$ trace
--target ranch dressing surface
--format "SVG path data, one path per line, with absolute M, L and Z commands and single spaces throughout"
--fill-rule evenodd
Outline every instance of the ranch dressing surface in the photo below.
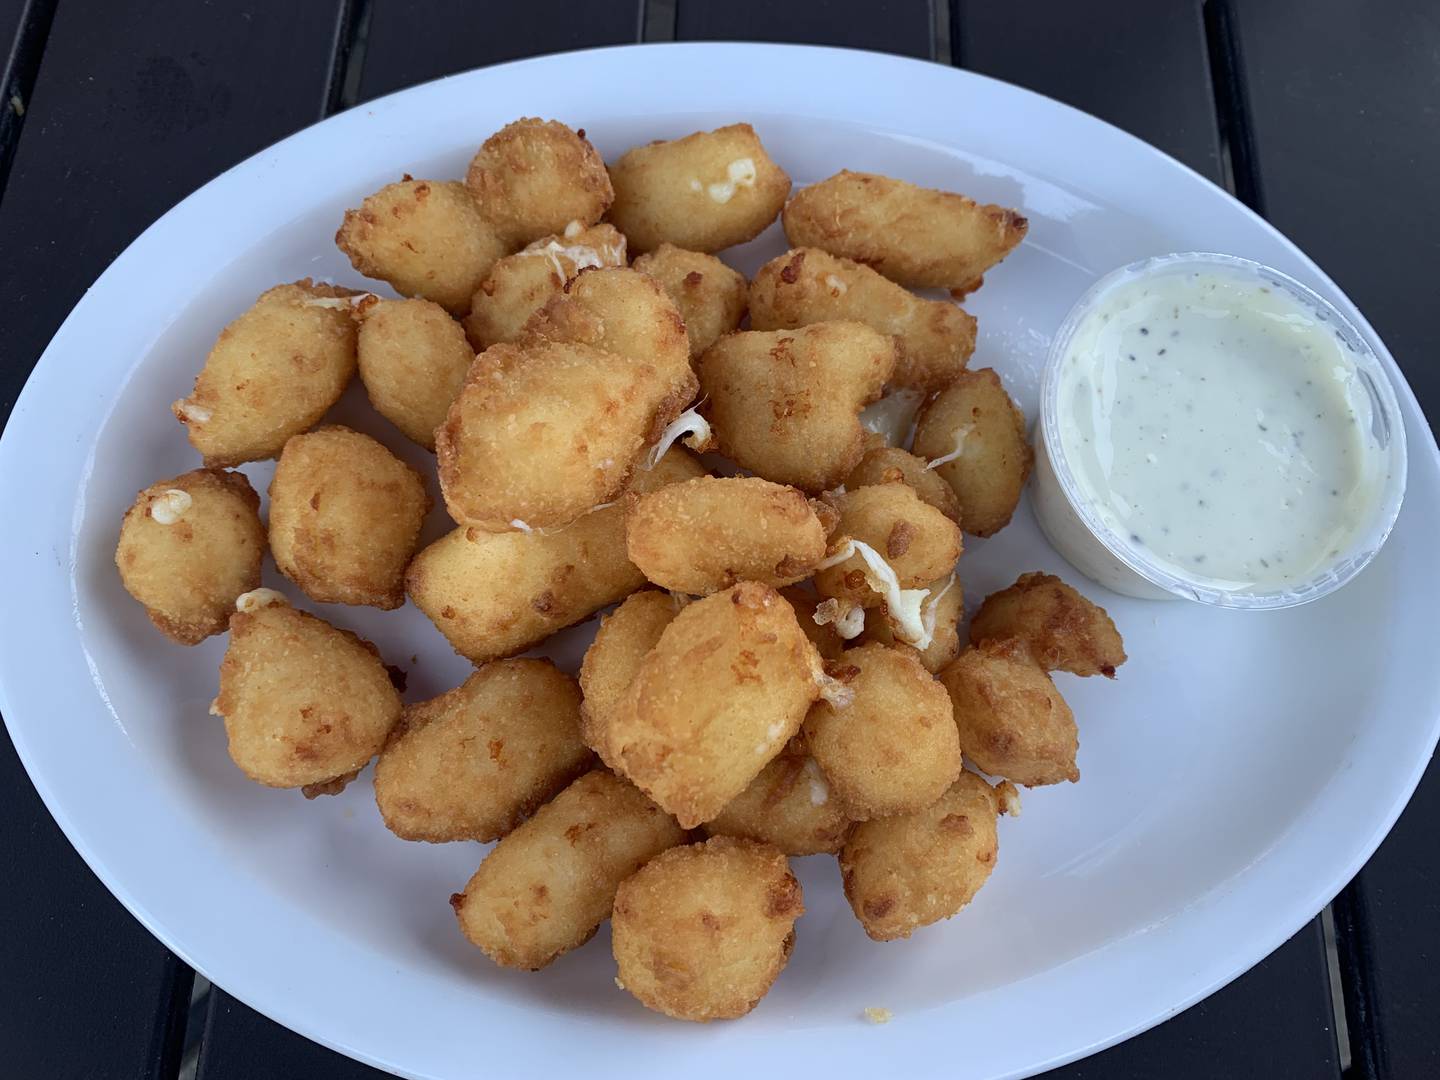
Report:
M 1354 363 L 1332 328 L 1283 289 L 1217 269 L 1150 275 L 1117 286 L 1082 320 L 1060 365 L 1058 432 L 1082 498 L 1119 534 L 1179 577 L 1229 588 L 1269 588 L 1304 582 L 1336 560 L 1367 519 L 1375 497 L 1368 406 Z

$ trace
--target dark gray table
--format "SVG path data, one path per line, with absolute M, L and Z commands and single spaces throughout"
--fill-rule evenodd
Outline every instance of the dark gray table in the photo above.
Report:
M 1440 5 L 1430 0 L 958 0 L 938 8 L 928 0 L 751 0 L 462 2 L 458 0 L 302 0 L 295 2 L 0 0 L 0 41 L 10 42 L 0 106 L 0 419 L 5 416 L 48 339 L 93 278 L 147 225 L 194 188 L 268 143 L 357 102 L 451 72 L 545 52 L 642 40 L 732 39 L 850 45 L 956 64 L 1038 90 L 1133 131 L 1249 202 L 1313 255 L 1363 309 L 1390 346 L 1427 411 L 1440 411 L 1440 324 L 1432 307 L 1440 245 Z M 0 842 L 12 870 L 0 897 L 0 1076 L 22 1078 L 175 1078 L 186 1055 L 204 1080 L 294 1076 L 320 1080 L 381 1075 L 303 1040 L 212 988 L 191 1007 L 193 973 L 146 933 L 103 888 L 65 841 L 36 796 L 7 739 L 0 735 Z M 1358 1077 L 1406 1080 L 1440 1076 L 1440 901 L 1437 896 L 1440 783 L 1433 767 L 1392 836 L 1332 906 L 1339 968 L 1328 969 L 1320 919 L 1231 986 L 1151 1032 L 1050 1075 L 1067 1078 Z M 1335 1003 L 1341 1002 L 1348 1032 L 1340 1038 Z

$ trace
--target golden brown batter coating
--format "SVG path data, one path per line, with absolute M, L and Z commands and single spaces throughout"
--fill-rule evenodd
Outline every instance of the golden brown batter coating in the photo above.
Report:
M 231 758 L 252 779 L 268 786 L 318 788 L 321 793 L 333 793 L 377 754 L 400 716 L 402 702 L 373 644 L 292 607 L 277 595 L 245 594 L 230 621 L 230 641 L 220 668 L 220 690 L 209 711 L 224 718 Z
M 259 516 L 259 498 L 243 474 L 215 469 L 199 469 L 154 484 L 139 493 L 122 521 L 115 559 L 125 589 L 144 606 L 152 622 L 167 638 L 191 646 L 226 629 L 237 597 L 260 586 L 262 557 L 266 546 L 266 533 Z
M 921 811 L 864 822 L 854 827 L 839 857 L 846 898 L 869 936 L 877 942 L 909 937 L 914 929 L 951 917 L 971 901 L 993 871 L 998 853 L 997 816 L 1012 805 L 1013 790 L 1005 783 L 994 789 L 975 773 L 965 772 L 940 800 Z
M 730 837 L 718 837 L 699 844 L 674 848 L 657 857 L 621 885 L 616 895 L 613 919 L 613 949 L 618 967 L 617 982 L 648 1008 L 679 1019 L 702 1021 L 737 1018 L 753 1010 L 786 965 L 794 944 L 794 922 L 804 911 L 802 891 L 783 854 L 772 846 Z
M 436 436 L 440 485 L 450 516 L 459 523 L 494 532 L 561 527 L 620 495 L 649 445 L 657 418 L 673 407 L 671 385 L 652 366 L 584 344 L 533 342 L 523 345 L 497 345 L 478 356 Z
M 835 796 L 825 774 L 808 751 L 803 735 L 797 735 L 718 816 L 703 825 L 708 836 L 736 836 L 771 844 L 790 856 L 838 852 L 851 823 L 840 800 Z
M 185 425 L 188 439 L 210 467 L 235 465 L 276 456 L 289 438 L 311 427 L 337 401 L 355 373 L 357 332 L 348 298 L 359 294 L 352 290 L 305 280 L 272 288 L 220 333 L 189 396 L 172 404 L 172 413 Z
M 626 538 L 629 557 L 650 581 L 666 589 L 704 596 L 746 580 L 778 587 L 808 578 L 826 551 L 826 531 L 807 499 L 800 491 L 755 477 L 701 477 L 632 499 L 627 512 Z
M 356 270 L 364 276 L 386 281 L 401 295 L 432 300 L 457 316 L 467 312 L 471 297 L 499 258 L 506 254 L 507 246 L 485 219 L 462 183 L 407 179 L 388 185 L 364 200 L 360 208 L 347 210 L 335 240 Z
M 627 267 L 602 267 L 582 271 L 532 317 L 522 332 L 522 343 L 541 341 L 582 344 L 652 366 L 665 382 L 664 405 L 657 419 L 655 431 L 657 435 L 695 395 L 698 384 L 690 365 L 686 326 L 674 303 L 654 279 Z
M 844 479 L 844 486 L 849 490 L 886 483 L 902 482 L 909 485 L 922 500 L 939 510 L 956 523 L 961 524 L 958 498 L 948 484 L 932 469 L 926 467 L 926 461 L 902 449 L 888 446 L 874 446 L 867 450 L 859 462 Z
M 269 541 L 279 570 L 314 600 L 394 609 L 404 603 L 404 572 L 419 543 L 421 526 L 432 503 L 420 475 L 377 441 L 343 426 L 333 425 L 288 440 L 269 488 L 270 502 Z
M 594 640 L 585 653 L 578 678 L 583 696 L 580 722 L 582 739 L 612 768 L 618 759 L 611 751 L 608 740 L 611 715 L 624 696 L 646 656 L 658 642 L 664 630 L 679 612 L 681 603 L 669 593 L 646 589 L 631 594 L 611 615 L 603 618 Z
M 476 356 L 459 324 L 439 305 L 424 299 L 390 300 L 371 298 L 358 305 L 358 372 L 372 406 L 411 440 L 433 452 L 435 430 L 444 420 L 450 405 L 459 392 L 466 372 Z
M 989 639 L 967 648 L 938 675 L 950 693 L 964 757 L 987 773 L 1030 787 L 1078 780 L 1078 734 L 1072 712 L 1023 639 Z
M 497 261 L 475 290 L 463 326 L 474 350 L 518 339 L 530 318 L 580 272 L 587 268 L 624 266 L 626 255 L 626 239 L 607 223 L 543 237 L 517 252 Z
M 924 460 L 946 459 L 934 469 L 953 489 L 961 506 L 960 519 L 965 531 L 981 537 L 991 536 L 1010 522 L 1033 463 L 1033 453 L 1027 441 L 1023 414 L 1006 392 L 997 373 L 988 368 L 964 373 L 943 391 L 923 405 L 918 417 L 913 452 Z
M 691 358 L 696 358 L 720 337 L 737 329 L 745 313 L 748 297 L 748 282 L 743 275 L 712 255 L 683 249 L 667 243 L 635 260 L 633 268 L 657 280 L 675 304 L 685 323 L 689 338 Z
M 1126 659 L 1123 641 L 1108 613 L 1055 576 L 1041 573 L 1026 573 L 1008 588 L 988 596 L 972 621 L 969 635 L 973 644 L 989 638 L 1019 637 L 1027 642 L 1038 663 L 1047 671 L 1062 670 L 1080 676 L 1103 675 L 1111 679 Z
M 377 761 L 374 782 L 376 801 L 388 829 L 404 839 L 433 842 L 462 840 L 493 841 L 505 835 L 588 768 L 594 758 L 579 736 L 580 692 L 573 678 L 559 671 L 549 659 L 500 660 L 477 669 L 462 685 L 430 700 L 406 706 Z
M 952 520 L 921 499 L 910 486 L 898 482 L 849 490 L 834 499 L 841 518 L 832 535 L 832 549 L 846 537 L 863 542 L 876 551 L 894 570 L 901 589 L 920 588 L 951 573 L 962 551 L 961 531 Z M 815 587 L 821 595 L 851 601 L 863 607 L 877 607 L 884 598 L 870 586 L 862 557 L 857 552 L 838 564 L 821 569 L 815 576 Z
M 937 673 L 959 655 L 961 644 L 958 623 L 963 616 L 964 592 L 958 576 L 951 575 L 927 584 L 929 595 L 922 603 L 921 619 L 932 631 L 932 640 L 926 648 L 915 653 L 928 672 Z M 866 610 L 865 627 L 861 640 L 908 648 L 897 635 L 895 622 L 883 606 Z
M 933 803 L 954 783 L 961 769 L 961 750 L 947 690 L 919 663 L 915 651 L 873 643 L 850 649 L 829 669 L 854 695 L 843 707 L 821 700 L 812 707 L 803 727 L 807 746 L 851 819 L 858 821 L 921 810 Z
M 786 207 L 782 219 L 791 246 L 817 248 L 866 265 L 902 285 L 913 288 L 934 287 L 964 293 L 977 288 L 983 275 L 1024 239 L 1029 222 L 1016 211 L 995 205 L 979 204 L 962 195 L 923 187 L 881 175 L 844 170 L 828 179 L 799 191 Z
M 598 768 L 580 777 L 493 848 L 462 891 L 449 899 L 465 937 L 500 966 L 532 971 L 541 969 L 566 952 L 585 944 L 611 912 L 618 887 L 653 857 L 683 841 L 685 835 L 675 822 L 628 782 Z
M 689 829 L 718 815 L 753 779 L 799 729 L 810 703 L 818 697 L 819 656 L 797 623 L 793 610 L 773 588 L 755 583 L 743 583 L 689 604 L 666 626 L 611 715 L 607 743 L 619 769 Z
M 406 588 L 411 599 L 444 634 L 456 651 L 477 664 L 521 652 L 539 643 L 554 632 L 583 619 L 643 586 L 646 580 L 625 554 L 624 507 L 615 505 L 585 515 L 560 530 L 492 533 L 473 527 L 460 527 L 418 552 L 406 573 Z M 639 492 L 704 474 L 701 465 L 682 449 L 672 448 L 652 470 L 638 470 L 631 489 Z
M 785 331 L 736 333 L 721 338 L 696 361 L 707 412 L 719 450 L 745 468 L 771 481 L 793 485 L 813 494 L 836 487 L 863 456 L 868 436 L 858 417 L 864 406 L 878 399 L 895 366 L 892 340 L 860 323 L 836 321 Z
M 892 385 L 931 392 L 950 384 L 965 368 L 976 342 L 976 320 L 952 302 L 922 299 L 864 265 L 831 255 L 815 247 L 795 248 L 763 265 L 751 283 L 749 302 L 751 326 L 754 330 L 786 329 L 835 320 L 857 320 L 897 340 L 898 354 Z
M 602 158 L 580 131 L 576 131 L 557 121 L 523 118 L 509 124 L 486 140 L 470 163 L 465 182 L 480 211 L 509 249 L 513 250 L 548 234 L 561 234 L 573 220 L 587 227 L 600 220 L 614 196 Z
M 665 244 L 709 254 L 755 238 L 778 217 L 790 190 L 790 178 L 769 156 L 751 125 L 741 123 L 671 141 L 658 141 L 630 149 L 609 168 L 616 195 L 608 217 L 627 237 L 636 253 L 645 254 Z

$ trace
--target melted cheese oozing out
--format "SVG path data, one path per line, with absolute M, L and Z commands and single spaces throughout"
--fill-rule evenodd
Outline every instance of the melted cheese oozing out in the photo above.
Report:
M 818 604 L 812 616 L 814 623 L 821 626 L 832 624 L 838 636 L 845 640 L 851 640 L 864 631 L 865 610 L 859 604 L 852 604 L 846 609 L 842 609 L 842 602 L 837 598 L 827 598 Z
M 922 610 L 922 619 L 925 631 L 932 643 L 938 614 L 938 606 L 940 601 L 954 585 L 956 580 L 954 573 L 941 590 L 926 601 Z
M 733 198 L 740 187 L 753 187 L 756 181 L 757 173 L 753 159 L 747 157 L 734 160 L 727 167 L 727 180 L 707 185 L 706 192 L 715 203 L 726 204 Z
M 288 605 L 288 600 L 283 594 L 273 589 L 262 587 L 241 594 L 236 601 L 236 610 L 245 613 L 250 613 L 265 607 L 276 605 Z
M 519 253 L 526 256 L 545 256 L 550 262 L 552 271 L 561 284 L 584 269 L 615 265 L 615 262 L 607 262 L 605 256 L 612 252 L 607 246 L 603 251 L 584 245 L 563 245 L 553 239 L 541 244 L 534 244 Z M 571 269 L 567 269 L 563 259 L 570 264 Z
M 887 445 L 903 447 L 909 444 L 914 427 L 916 414 L 925 396 L 921 391 L 902 389 L 890 393 L 863 409 L 860 415 L 861 424 L 868 431 L 879 434 L 885 439 Z
M 711 442 L 711 428 L 707 421 L 693 408 L 684 412 L 665 428 L 649 455 L 644 467 L 648 470 L 653 468 L 669 450 L 674 443 L 684 437 L 684 444 L 697 452 L 702 452 Z
M 815 806 L 823 806 L 828 802 L 829 794 L 829 785 L 814 758 L 807 758 L 802 769 L 808 781 L 810 802 Z
M 188 424 L 203 424 L 209 421 L 213 415 L 212 411 L 206 407 L 195 404 L 187 399 L 183 399 L 176 404 L 177 411 L 182 421 Z
M 973 430 L 973 424 L 963 424 L 956 429 L 954 447 L 950 452 L 930 460 L 925 467 L 926 471 L 933 470 L 945 464 L 958 458 L 962 455 L 964 445 L 969 435 Z
M 159 524 L 168 526 L 177 523 L 192 504 L 192 497 L 184 490 L 172 488 L 165 491 L 150 502 L 149 511 L 151 518 Z
M 874 548 L 864 542 L 847 538 L 836 552 L 816 565 L 818 570 L 837 565 L 855 555 L 859 556 L 864 564 L 863 572 L 869 587 L 884 598 L 888 613 L 896 626 L 895 634 L 900 640 L 921 650 L 929 647 L 933 637 L 933 617 L 928 632 L 922 614 L 923 601 L 930 595 L 929 589 L 902 589 L 894 570 Z

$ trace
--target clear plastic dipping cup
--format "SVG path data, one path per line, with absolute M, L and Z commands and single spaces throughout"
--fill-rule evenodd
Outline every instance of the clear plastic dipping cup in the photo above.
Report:
M 1041 390 L 1041 408 L 1036 443 L 1033 502 L 1040 526 L 1055 549 L 1080 572 L 1116 592 L 1143 599 L 1184 599 L 1219 607 L 1256 610 L 1281 609 L 1317 600 L 1349 582 L 1373 559 L 1390 534 L 1401 507 L 1406 484 L 1406 442 L 1403 420 L 1386 366 L 1360 331 L 1330 303 L 1287 275 L 1250 260 L 1215 253 L 1180 253 L 1141 260 L 1103 276 L 1074 306 L 1052 340 Z M 1197 272 L 1230 275 L 1286 292 L 1318 320 L 1330 325 L 1355 368 L 1367 418 L 1362 430 L 1367 452 L 1367 481 L 1376 491 L 1366 510 L 1366 518 L 1353 532 L 1349 545 L 1303 581 L 1267 588 L 1184 575 L 1108 523 L 1075 477 L 1059 432 L 1060 367 L 1082 322 L 1113 290 L 1142 278 Z

